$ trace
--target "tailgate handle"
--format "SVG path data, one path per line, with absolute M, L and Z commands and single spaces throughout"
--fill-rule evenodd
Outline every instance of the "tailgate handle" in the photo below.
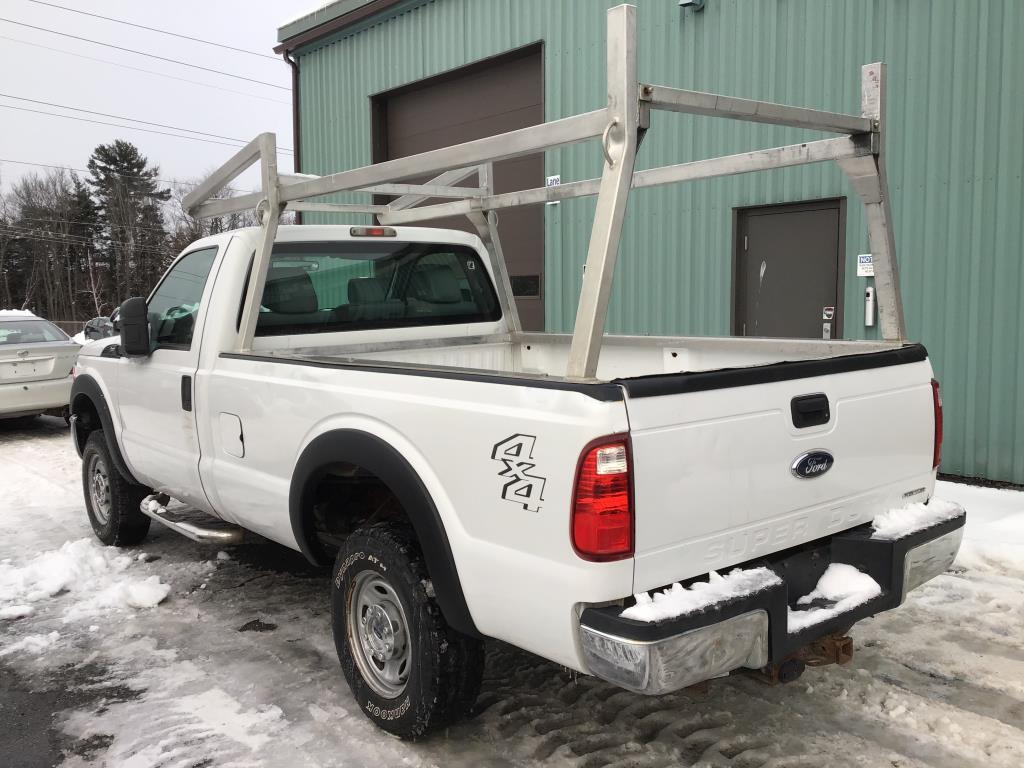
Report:
M 791 411 L 793 423 L 796 428 L 805 428 L 825 424 L 830 420 L 830 408 L 827 396 L 822 393 L 794 397 L 791 402 Z

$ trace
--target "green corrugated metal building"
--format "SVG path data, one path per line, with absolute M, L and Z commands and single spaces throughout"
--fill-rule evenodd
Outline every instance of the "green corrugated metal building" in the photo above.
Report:
M 637 0 L 640 81 L 844 112 L 859 112 L 860 66 L 880 59 L 888 64 L 888 171 L 909 337 L 926 344 L 943 388 L 946 411 L 944 472 L 1024 483 L 1024 224 L 1024 1 L 1000 0 L 707 0 L 703 11 L 679 6 L 675 0 Z M 473 75 L 526 51 L 538 60 L 540 119 L 551 120 L 604 106 L 605 10 L 615 3 L 604 0 L 339 0 L 278 30 L 282 48 L 294 60 L 298 157 L 303 173 L 326 173 L 383 159 L 380 101 L 414 92 L 420 83 L 435 84 L 466 72 L 458 87 L 471 95 Z M 865 325 L 863 296 L 872 279 L 856 276 L 856 255 L 869 251 L 863 213 L 853 190 L 834 166 L 826 164 L 636 191 L 631 197 L 607 331 L 616 334 L 726 335 L 733 331 L 733 264 L 738 210 L 759 206 L 845 198 L 839 308 L 845 338 L 871 337 L 878 331 Z M 814 132 L 656 112 L 637 161 L 642 168 L 826 137 Z M 574 200 L 540 208 L 542 323 L 548 331 L 571 331 L 593 208 L 593 200 Z M 565 182 L 600 175 L 600 150 L 594 143 L 547 152 L 532 187 L 557 174 Z

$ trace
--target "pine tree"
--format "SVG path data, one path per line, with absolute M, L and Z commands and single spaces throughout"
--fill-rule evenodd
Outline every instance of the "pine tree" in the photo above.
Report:
M 121 300 L 130 296 L 146 295 L 160 277 L 168 260 L 167 239 L 160 205 L 170 197 L 170 189 L 159 189 L 156 180 L 159 171 L 157 167 L 150 167 L 148 161 L 132 143 L 116 139 L 113 143 L 97 146 L 86 165 L 92 177 L 89 181 L 97 204 L 100 227 L 99 246 Z
M 103 268 L 103 260 L 96 246 L 96 240 L 100 230 L 99 212 L 88 187 L 77 176 L 73 176 L 72 202 L 74 226 L 72 232 L 74 239 L 82 241 L 83 245 L 73 266 L 77 277 L 77 288 L 74 301 L 74 317 L 87 319 L 102 315 L 109 315 L 116 305 L 117 291 L 110 278 L 109 272 Z

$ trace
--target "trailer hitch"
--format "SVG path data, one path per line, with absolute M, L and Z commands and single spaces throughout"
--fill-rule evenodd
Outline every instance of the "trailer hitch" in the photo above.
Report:
M 835 664 L 844 665 L 853 659 L 853 643 L 852 638 L 844 634 L 833 633 L 813 641 L 782 661 L 768 665 L 758 670 L 747 670 L 747 674 L 769 685 L 784 684 L 797 680 L 803 673 L 807 666 L 817 667 Z
M 836 664 L 843 665 L 850 662 L 853 657 L 853 643 L 852 638 L 844 634 L 830 634 L 816 640 L 803 647 L 796 654 L 806 665 L 814 667 Z

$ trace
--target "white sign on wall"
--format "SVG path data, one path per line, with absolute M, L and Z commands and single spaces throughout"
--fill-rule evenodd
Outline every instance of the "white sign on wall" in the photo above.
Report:
M 560 174 L 555 175 L 547 176 L 545 186 L 548 187 L 559 186 L 561 182 Z
M 874 277 L 873 259 L 873 255 L 869 253 L 867 254 L 859 254 L 857 258 L 857 277 Z

